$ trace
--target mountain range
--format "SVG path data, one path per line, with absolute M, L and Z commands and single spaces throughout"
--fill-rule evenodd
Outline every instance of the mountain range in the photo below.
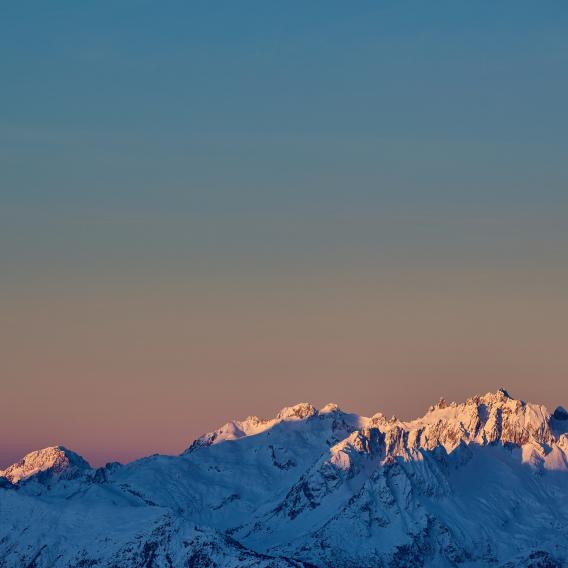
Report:
M 544 406 L 514 399 L 503 389 L 458 403 L 441 400 L 416 420 L 404 421 L 378 413 L 369 418 L 341 410 L 335 403 L 317 409 L 307 402 L 283 409 L 271 420 L 254 416 L 231 422 L 196 439 L 180 456 L 153 455 L 124 465 L 116 462 L 94 469 L 80 456 L 61 445 L 34 451 L 0 473 L 0 568 L 274 567 L 508 567 L 550 568 L 568 566 L 568 412 L 560 407 L 550 414 Z

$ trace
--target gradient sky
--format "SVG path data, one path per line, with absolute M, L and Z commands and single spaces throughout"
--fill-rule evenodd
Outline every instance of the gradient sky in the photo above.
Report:
M 306 400 L 320 406 L 330 401 L 368 415 L 380 411 L 405 417 L 420 414 L 437 398 L 460 399 L 505 385 L 514 396 L 549 405 L 568 404 L 568 3 L 515 0 L 375 1 L 29 2 L 3 3 L 0 22 L 0 467 L 39 447 L 64 443 L 97 465 L 112 459 L 126 461 L 152 452 L 179 453 L 199 434 L 246 415 L 272 416 L 283 406 Z

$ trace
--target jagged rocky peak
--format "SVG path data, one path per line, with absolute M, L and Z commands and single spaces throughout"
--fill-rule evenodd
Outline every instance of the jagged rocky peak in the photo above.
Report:
M 463 403 L 447 403 L 443 398 L 429 408 L 425 416 L 406 422 L 393 417 L 389 419 L 382 413 L 375 414 L 366 422 L 367 426 L 379 429 L 384 435 L 386 454 L 402 455 L 419 449 L 432 450 L 442 446 L 447 452 L 451 452 L 459 446 L 472 444 L 481 445 L 498 443 L 520 446 L 531 444 L 543 447 L 552 443 L 566 430 L 559 425 L 551 428 L 551 417 L 544 406 L 514 399 L 505 389 L 501 388 L 496 391 L 472 397 Z M 557 416 L 562 420 L 563 412 L 558 410 Z
M 317 409 L 310 403 L 300 403 L 293 406 L 283 408 L 278 414 L 277 417 L 278 420 L 293 420 L 295 419 L 300 420 L 310 418 L 318 413 Z
M 70 472 L 90 469 L 90 464 L 79 455 L 62 446 L 53 446 L 31 452 L 26 455 L 18 462 L 12 465 L 0 472 L 0 477 L 4 477 L 12 483 L 17 483 L 22 480 L 27 479 L 43 472 L 49 472 L 53 474 L 59 475 L 65 472 Z
M 514 399 L 503 387 L 495 391 L 469 398 L 465 403 L 448 405 L 439 403 L 431 407 L 426 415 L 421 418 L 405 424 L 411 430 L 416 430 L 418 443 L 429 449 L 439 444 L 450 451 L 462 442 L 469 443 L 485 444 L 497 442 L 508 443 L 521 446 L 531 441 L 540 444 L 549 444 L 555 439 L 550 428 L 550 416 L 544 406 Z

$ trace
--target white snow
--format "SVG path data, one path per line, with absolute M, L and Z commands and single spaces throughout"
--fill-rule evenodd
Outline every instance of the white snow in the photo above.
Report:
M 333 402 L 318 410 L 308 402 L 285 408 L 272 420 L 255 417 L 232 421 L 200 438 L 181 456 L 153 456 L 127 464 L 92 470 L 81 457 L 59 446 L 33 452 L 1 473 L 8 481 L 0 485 L 0 564 L 3 568 L 92 565 L 103 566 L 173 566 L 209 561 L 222 566 L 301 566 L 303 561 L 318 566 L 416 565 L 435 566 L 537 565 L 550 566 L 568 559 L 568 422 L 560 410 L 551 415 L 543 406 L 513 399 L 503 389 L 457 403 L 438 402 L 422 417 L 406 422 L 377 413 L 370 419 L 343 411 Z

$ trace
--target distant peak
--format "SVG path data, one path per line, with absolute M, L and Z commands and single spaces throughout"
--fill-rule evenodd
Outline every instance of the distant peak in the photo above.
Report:
M 318 412 L 312 404 L 308 403 L 300 403 L 293 406 L 283 408 L 277 415 L 277 419 L 281 420 L 292 419 L 305 419 L 315 415 Z
M 12 465 L 0 472 L 0 476 L 4 477 L 14 483 L 42 472 L 50 471 L 58 474 L 70 469 L 77 469 L 81 470 L 90 469 L 90 465 L 81 456 L 63 446 L 57 445 L 33 451 L 27 454 L 18 462 Z

